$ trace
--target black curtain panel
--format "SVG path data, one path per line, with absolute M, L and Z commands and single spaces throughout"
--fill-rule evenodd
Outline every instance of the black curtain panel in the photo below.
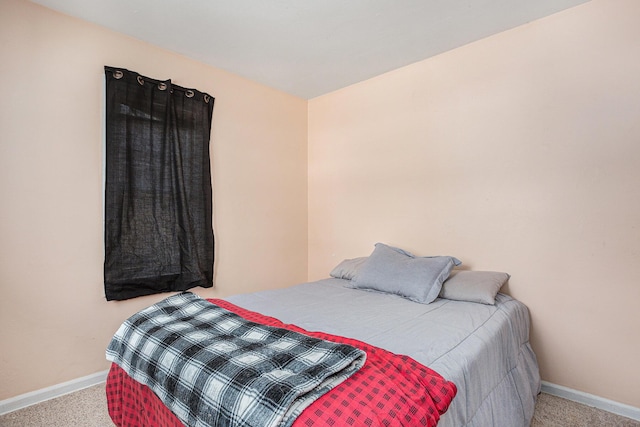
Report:
M 106 300 L 122 300 L 144 295 L 174 291 L 183 291 L 197 286 L 213 287 L 214 239 L 212 224 L 212 196 L 209 148 L 214 98 L 203 92 L 174 85 L 170 80 L 158 81 L 124 69 L 105 66 L 106 84 L 106 148 L 104 285 Z

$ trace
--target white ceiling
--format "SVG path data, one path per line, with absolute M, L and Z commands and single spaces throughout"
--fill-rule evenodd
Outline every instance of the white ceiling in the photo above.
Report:
M 31 0 L 50 8 L 89 21 L 306 99 L 315 97 L 520 25 L 582 3 L 586 0 L 226 0 Z

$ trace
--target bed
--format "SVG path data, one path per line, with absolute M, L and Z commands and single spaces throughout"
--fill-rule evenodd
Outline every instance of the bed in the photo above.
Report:
M 446 410 L 439 418 L 438 427 L 529 426 L 533 415 L 536 397 L 540 390 L 540 380 L 536 358 L 529 344 L 529 314 L 525 304 L 498 292 L 492 300 L 493 304 L 445 298 L 445 287 L 440 288 L 437 297 L 429 304 L 421 304 L 402 296 L 377 290 L 355 288 L 348 274 L 333 274 L 330 278 L 285 288 L 229 297 L 224 300 L 238 307 L 265 315 L 310 331 L 316 331 L 357 340 L 398 355 L 406 355 L 455 384 L 457 394 Z M 181 425 L 147 386 L 136 383 L 114 363 L 108 379 L 107 390 L 110 412 L 117 425 L 135 425 L 122 422 L 123 407 L 143 414 L 138 425 Z

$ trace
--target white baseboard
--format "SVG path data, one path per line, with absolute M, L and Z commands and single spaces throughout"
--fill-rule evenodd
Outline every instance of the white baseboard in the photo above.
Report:
M 640 408 L 631 406 L 593 395 L 569 388 L 544 381 L 542 381 L 542 392 L 570 400 L 582 404 L 600 409 L 635 420 L 640 421 Z
M 108 370 L 100 372 L 38 390 L 0 401 L 0 416 L 10 412 L 70 393 L 105 382 L 107 376 Z M 600 409 L 626 417 L 635 420 L 640 421 L 640 408 L 635 407 L 610 400 L 569 388 L 544 381 L 542 381 L 542 392 L 577 402 L 582 404 Z
M 15 397 L 0 401 L 0 416 L 10 412 L 51 399 L 102 383 L 106 381 L 108 370 L 100 372 L 79 378 L 42 389 L 20 395 Z

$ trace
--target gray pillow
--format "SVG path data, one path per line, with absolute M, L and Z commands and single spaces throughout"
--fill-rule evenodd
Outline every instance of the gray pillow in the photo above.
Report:
M 330 276 L 341 279 L 351 280 L 355 277 L 358 272 L 360 268 L 367 259 L 367 257 L 358 257 L 360 258 L 348 259 L 344 260 L 339 264 L 331 271 Z
M 446 280 L 454 265 L 459 265 L 460 261 L 455 258 L 447 256 L 425 257 L 416 257 L 408 252 L 379 243 L 377 243 L 373 252 L 362 265 L 351 283 L 354 288 L 375 290 L 399 295 L 413 301 L 425 304 L 430 303 L 438 297 L 442 284 Z
M 509 279 L 510 275 L 502 272 L 482 271 L 453 271 L 450 276 L 444 283 L 439 297 L 447 299 L 462 301 L 467 301 L 493 305 L 495 304 L 495 297 L 499 290 Z

